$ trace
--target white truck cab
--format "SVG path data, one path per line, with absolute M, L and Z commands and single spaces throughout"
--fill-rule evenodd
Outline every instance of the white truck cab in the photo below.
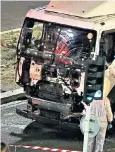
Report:
M 101 100 L 103 97 L 104 76 L 105 66 L 105 59 L 109 65 L 114 60 L 115 48 L 115 2 L 97 1 L 62 1 L 64 2 L 51 1 L 48 5 L 42 8 L 38 8 L 29 10 L 26 15 L 22 28 L 19 39 L 17 47 L 17 60 L 18 62 L 16 72 L 16 83 L 21 86 L 23 86 L 26 92 L 28 99 L 27 105 L 27 109 L 23 110 L 17 109 L 18 114 L 31 119 L 39 120 L 43 119 L 45 124 L 45 121 L 49 122 L 50 120 L 56 124 L 62 123 L 71 123 L 79 126 L 79 121 L 82 116 L 82 111 L 84 110 L 84 106 L 81 101 L 83 100 L 88 105 L 93 99 L 93 95 L 97 90 L 101 91 Z M 85 73 L 84 87 L 84 91 L 81 91 L 81 94 L 78 94 L 77 89 L 78 91 L 81 81 L 81 75 Z M 72 116 L 71 119 L 67 116 Z

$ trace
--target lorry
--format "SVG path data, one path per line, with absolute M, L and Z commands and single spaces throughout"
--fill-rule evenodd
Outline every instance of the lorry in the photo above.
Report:
M 89 105 L 94 98 L 94 93 L 99 90 L 102 94 L 96 99 L 102 99 L 105 95 L 103 90 L 104 82 L 104 75 L 108 65 L 112 63 L 115 52 L 115 2 L 85 1 L 66 1 L 60 2 L 54 1 L 50 1 L 48 5 L 41 8 L 37 8 L 29 10 L 26 15 L 20 34 L 17 46 L 17 55 L 16 78 L 16 82 L 19 86 L 23 87 L 27 97 L 27 109 L 16 109 L 16 113 L 24 117 L 44 123 L 56 127 L 60 124 L 63 126 L 65 125 L 79 128 L 80 121 L 83 115 L 83 111 L 85 110 L 85 104 Z M 115 86 L 115 79 L 113 76 L 109 91 Z M 68 128 L 64 126 L 65 131 Z M 115 102 L 115 95 L 114 100 Z

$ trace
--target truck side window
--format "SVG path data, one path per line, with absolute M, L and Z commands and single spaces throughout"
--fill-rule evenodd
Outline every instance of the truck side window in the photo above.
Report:
M 103 36 L 104 40 L 104 43 L 103 48 L 106 53 L 106 60 L 108 64 L 111 64 L 114 59 L 115 53 L 115 28 L 113 32 L 113 29 L 112 32 L 110 31 L 111 32 L 107 31 L 105 32 Z
M 39 40 L 42 36 L 43 23 L 37 22 L 35 22 L 33 28 L 32 38 Z

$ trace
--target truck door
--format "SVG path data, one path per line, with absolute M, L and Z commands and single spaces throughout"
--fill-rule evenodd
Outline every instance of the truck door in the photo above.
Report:
M 103 52 L 105 52 L 106 58 L 106 62 L 107 68 L 105 72 L 104 87 L 104 96 L 107 96 L 115 85 L 115 76 L 114 78 L 113 74 L 110 73 L 108 67 L 112 65 L 115 69 L 115 65 L 111 64 L 114 62 L 115 58 L 115 29 L 111 29 L 111 30 L 104 31 L 102 35 L 102 39 L 104 40 L 103 47 Z M 115 96 L 114 97 L 115 99 Z

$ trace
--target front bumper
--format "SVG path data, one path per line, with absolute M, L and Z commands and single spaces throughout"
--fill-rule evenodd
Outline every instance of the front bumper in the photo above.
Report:
M 38 108 L 47 110 L 52 111 L 53 111 L 65 114 L 67 115 L 71 113 L 71 104 L 67 104 L 55 102 L 47 100 L 46 100 L 39 98 L 29 97 L 28 95 L 28 100 L 29 98 L 28 103 L 34 105 L 34 106 L 38 106 Z
M 50 120 L 55 123 L 56 124 L 59 122 L 54 119 L 51 120 L 52 119 L 48 120 L 50 119 L 45 117 L 38 115 L 33 114 L 35 113 L 29 112 L 26 110 L 18 109 L 17 107 L 16 112 L 17 114 L 26 118 L 34 120 L 39 121 L 49 122 Z

